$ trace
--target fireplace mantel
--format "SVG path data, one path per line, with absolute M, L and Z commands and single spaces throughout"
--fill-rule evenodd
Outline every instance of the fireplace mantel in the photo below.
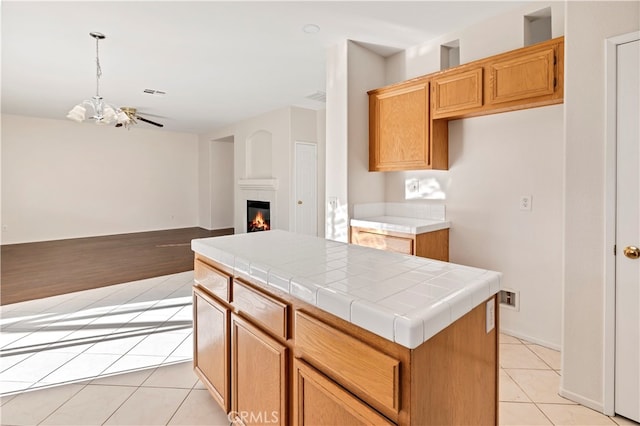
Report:
M 274 191 L 278 189 L 278 179 L 274 178 L 269 179 L 238 179 L 238 185 L 240 189 L 247 190 L 270 190 Z

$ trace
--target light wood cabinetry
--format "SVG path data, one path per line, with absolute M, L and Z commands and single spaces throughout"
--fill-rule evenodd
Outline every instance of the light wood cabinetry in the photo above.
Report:
M 230 408 L 229 388 L 230 384 L 229 370 L 229 309 L 199 288 L 194 288 L 193 294 L 194 326 L 194 354 L 193 363 L 195 372 L 205 385 L 215 400 L 227 413 Z
M 295 335 L 296 347 L 303 356 L 317 366 L 335 381 L 350 389 L 355 394 L 389 416 L 397 418 L 400 402 L 399 376 L 400 362 L 396 359 L 302 312 L 296 312 L 295 317 L 296 330 Z M 345 351 L 343 347 L 348 347 L 350 351 Z M 352 357 L 353 353 L 357 353 L 358 357 Z
M 433 78 L 431 83 L 432 87 L 433 105 L 432 118 L 439 118 L 455 116 L 465 111 L 480 108 L 483 104 L 483 67 L 476 67 L 469 69 L 464 69 L 461 71 L 453 71 L 442 74 Z
M 556 91 L 558 84 L 558 72 L 557 67 L 559 52 L 558 43 L 547 44 L 499 56 L 487 64 L 488 79 L 489 85 L 487 92 L 487 102 L 491 105 L 513 102 L 517 107 L 521 100 L 527 106 L 532 99 L 549 97 L 553 99 L 561 98 L 561 93 Z
M 370 101 L 370 171 L 385 171 L 431 169 L 448 169 L 448 120 L 457 119 L 562 103 L 564 95 L 564 36 L 501 54 L 368 92 Z M 406 91 L 412 89 L 417 93 L 424 88 L 429 88 L 429 94 L 408 96 Z M 421 103 L 426 97 L 429 103 L 426 108 Z M 417 148 L 420 140 L 423 148 Z
M 436 231 L 419 234 L 410 234 L 367 228 L 356 227 L 352 226 L 350 229 L 350 243 L 395 252 L 445 261 L 449 261 L 449 230 L 445 229 Z
M 429 85 L 428 80 L 417 80 L 387 89 L 370 92 L 370 138 L 369 171 L 387 171 L 411 169 L 425 169 L 430 168 L 429 124 Z
M 286 413 L 287 395 L 287 347 L 236 314 L 232 314 L 232 369 L 233 373 L 231 386 L 233 394 L 232 401 L 232 411 L 236 413 L 249 413 L 245 418 L 245 423 L 287 425 Z
M 303 361 L 296 359 L 294 363 L 293 374 L 294 379 L 293 386 L 293 391 L 297 398 L 294 402 L 293 415 L 293 425 L 393 425 L 390 421 L 367 405 Z
M 498 345 L 497 328 L 486 331 L 487 310 L 484 302 L 417 348 L 410 349 L 388 340 L 285 293 L 264 286 L 248 278 L 230 277 L 230 299 L 229 304 L 197 281 L 194 288 L 194 369 L 226 413 L 234 413 L 239 424 L 354 425 L 384 425 L 497 424 Z M 207 267 L 225 275 L 228 269 L 201 257 L 195 268 Z

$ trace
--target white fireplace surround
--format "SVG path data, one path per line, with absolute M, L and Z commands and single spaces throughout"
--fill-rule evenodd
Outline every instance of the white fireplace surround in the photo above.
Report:
M 242 220 L 242 225 L 241 232 L 247 233 L 247 200 L 264 201 L 270 203 L 270 217 L 271 229 L 275 229 L 279 227 L 278 216 L 277 194 L 278 184 L 278 179 L 274 178 L 268 179 L 259 178 L 261 179 L 238 179 L 240 208 L 240 212 Z
M 238 185 L 241 190 L 277 191 L 278 187 L 278 179 L 274 178 L 269 179 L 238 179 Z

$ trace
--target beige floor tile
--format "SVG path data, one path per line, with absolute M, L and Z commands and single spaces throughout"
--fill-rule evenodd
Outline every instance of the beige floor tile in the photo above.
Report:
M 532 403 L 523 403 L 506 402 L 500 403 L 499 410 L 499 424 L 512 426 L 521 425 L 550 425 L 552 424 L 538 408 Z
M 560 385 L 560 377 L 554 370 L 536 370 L 514 369 L 509 369 L 505 371 L 520 387 L 533 402 L 538 403 L 565 404 L 576 404 L 571 401 L 560 396 L 558 392 Z
M 549 366 L 544 362 L 535 354 L 524 345 L 506 344 L 500 344 L 499 362 L 501 367 L 507 369 L 519 368 L 526 369 L 549 369 Z
M 550 418 L 554 425 L 558 426 L 567 425 L 594 426 L 597 425 L 616 425 L 609 417 L 590 409 L 580 405 L 538 404 L 539 408 L 544 412 L 546 416 Z
M 510 344 L 523 344 L 520 340 L 515 337 L 503 333 L 499 333 L 499 343 Z
M 100 425 L 106 421 L 114 411 L 118 409 L 137 388 L 132 386 L 128 387 L 122 386 L 109 386 L 91 385 L 86 387 L 76 394 L 48 417 L 40 424 L 47 425 Z
M 155 366 L 150 368 L 126 373 L 120 373 L 107 376 L 102 376 L 91 381 L 91 385 L 103 385 L 126 386 L 140 386 L 155 370 Z
M 612 419 L 615 423 L 621 426 L 636 426 L 640 425 L 640 423 L 635 422 L 627 418 L 617 415 L 612 418 Z
M 169 387 L 191 389 L 195 384 L 197 380 L 197 377 L 193 371 L 192 362 L 184 362 L 180 363 L 158 367 L 146 380 L 142 385 L 145 387 Z
M 108 425 L 166 425 L 176 411 L 180 406 L 190 391 L 186 389 L 164 388 L 138 388 L 134 394 L 103 424 Z
M 67 401 L 71 397 L 84 388 L 84 385 L 69 384 L 20 394 L 2 406 L 0 417 L 2 425 L 36 425 L 45 419 L 48 415 Z
M 203 384 L 201 380 L 198 379 L 198 380 L 194 386 L 194 389 L 198 389 L 205 390 L 207 389 L 205 385 Z
M 193 389 L 168 424 L 171 425 L 179 425 L 192 426 L 200 425 L 225 426 L 229 425 L 229 420 L 226 413 L 222 410 L 212 398 L 208 391 L 205 390 Z
M 531 402 L 531 401 L 518 385 L 515 383 L 505 371 L 501 369 L 500 371 L 499 396 L 499 401 L 516 402 Z
M 560 352 L 549 348 L 544 347 L 539 345 L 534 344 L 526 346 L 530 349 L 545 362 L 554 370 L 561 370 L 561 359 Z

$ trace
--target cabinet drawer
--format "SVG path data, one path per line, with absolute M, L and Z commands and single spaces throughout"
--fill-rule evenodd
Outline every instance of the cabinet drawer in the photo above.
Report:
M 230 300 L 229 293 L 231 277 L 223 272 L 222 272 L 196 258 L 194 268 L 194 281 L 214 294 L 227 302 Z
M 356 231 L 352 232 L 352 243 L 360 245 L 384 250 L 406 254 L 414 255 L 414 239 L 376 233 L 359 229 Z
M 399 410 L 399 386 L 400 362 L 355 338 L 341 332 L 318 320 L 300 311 L 295 312 L 295 343 L 301 357 L 329 376 L 334 380 L 373 406 L 384 412 L 397 414 Z
M 237 280 L 234 280 L 233 287 L 233 306 L 239 311 L 251 317 L 276 335 L 286 340 L 288 336 L 287 333 L 287 314 L 289 307 L 287 304 L 273 298 Z

